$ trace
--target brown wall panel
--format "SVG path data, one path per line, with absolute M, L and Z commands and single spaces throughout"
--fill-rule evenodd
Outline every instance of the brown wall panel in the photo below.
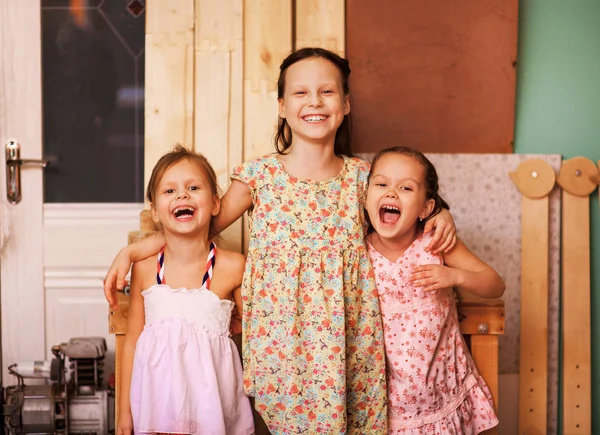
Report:
M 509 153 L 513 151 L 518 11 L 518 0 L 376 0 L 346 0 L 347 26 L 346 54 L 351 66 L 351 98 L 354 129 L 354 152 L 373 152 L 392 145 L 412 146 L 426 152 Z

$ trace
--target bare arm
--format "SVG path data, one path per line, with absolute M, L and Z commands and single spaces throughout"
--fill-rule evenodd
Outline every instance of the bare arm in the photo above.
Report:
M 252 206 L 252 199 L 249 187 L 242 182 L 234 179 L 221 201 L 221 207 L 219 213 L 213 220 L 213 225 L 215 233 L 213 236 L 223 231 L 239 218 Z
M 119 428 L 123 433 L 127 433 L 126 429 L 131 420 L 130 393 L 134 355 L 137 341 L 144 327 L 145 319 L 142 293 L 142 285 L 141 278 L 144 274 L 144 269 L 140 263 L 135 263 L 133 267 L 132 276 L 127 328 L 121 359 L 120 385 L 119 388 L 119 410 L 120 416 Z
M 456 286 L 482 298 L 497 298 L 503 295 L 505 288 L 505 284 L 497 272 L 471 252 L 459 239 L 453 249 L 449 252 L 443 254 L 445 265 L 424 265 L 417 267 L 410 280 L 425 291 L 442 289 Z
M 164 235 L 161 231 L 142 240 L 125 247 L 117 254 L 106 275 L 104 281 L 104 292 L 107 300 L 113 310 L 118 309 L 116 295 L 116 291 L 124 289 L 125 283 L 125 277 L 129 271 L 132 262 L 140 261 L 158 253 L 164 246 L 166 242 Z
M 457 280 L 456 285 L 460 288 L 468 291 L 480 297 L 487 298 L 498 298 L 502 296 L 505 289 L 505 285 L 502 279 L 497 272 L 471 252 L 459 239 L 456 245 L 450 252 L 443 254 L 444 261 L 449 267 L 457 269 Z

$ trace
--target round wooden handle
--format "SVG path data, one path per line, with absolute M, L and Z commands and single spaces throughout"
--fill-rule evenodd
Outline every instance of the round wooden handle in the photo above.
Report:
M 508 174 L 522 194 L 530 198 L 537 199 L 547 196 L 552 190 L 556 181 L 556 176 L 554 170 L 546 161 L 539 159 L 531 159 L 522 162 L 515 171 Z
M 588 196 L 595 190 L 596 186 L 595 178 L 598 177 L 598 168 L 590 159 L 583 157 L 574 157 L 565 161 L 564 160 L 557 179 L 558 184 L 566 191 L 576 196 Z

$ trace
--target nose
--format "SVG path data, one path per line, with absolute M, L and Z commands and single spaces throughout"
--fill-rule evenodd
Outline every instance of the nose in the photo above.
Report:
M 184 199 L 189 197 L 189 193 L 188 193 L 187 189 L 183 189 L 185 190 L 178 190 L 177 195 L 177 199 Z
M 398 196 L 395 190 L 390 188 L 390 190 L 389 188 L 385 194 L 386 197 L 393 198 L 397 198 Z
M 321 107 L 323 103 L 322 100 L 320 93 L 312 93 L 310 97 L 310 106 L 313 107 Z

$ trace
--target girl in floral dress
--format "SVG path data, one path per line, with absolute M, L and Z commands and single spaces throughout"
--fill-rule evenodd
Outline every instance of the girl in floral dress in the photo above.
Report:
M 459 287 L 484 298 L 498 298 L 503 294 L 505 286 L 502 280 L 494 270 L 471 253 L 460 240 L 451 250 L 440 255 L 425 251 L 431 237 L 421 231 L 425 222 L 447 205 L 438 193 L 438 178 L 434 167 L 424 155 L 412 149 L 398 147 L 381 151 L 375 158 L 372 164 L 366 200 L 366 207 L 372 231 L 367 237 L 368 250 L 375 273 L 383 321 L 387 362 L 388 413 L 389 434 L 416 435 L 476 434 L 495 426 L 498 422 L 488 388 L 476 369 L 459 329 L 453 287 Z
M 233 171 L 231 185 L 223 198 L 220 211 L 214 222 L 217 231 L 221 231 L 249 211 L 250 240 L 242 288 L 243 310 L 242 318 L 244 385 L 246 394 L 255 398 L 255 406 L 273 434 L 356 434 L 387 435 L 386 377 L 383 332 L 374 277 L 364 241 L 364 197 L 369 167 L 365 161 L 351 157 L 349 119 L 350 108 L 348 82 L 350 71 L 348 62 L 332 52 L 318 48 L 304 48 L 293 53 L 283 61 L 278 82 L 279 122 L 276 138 L 276 153 L 245 162 Z M 131 261 L 157 253 L 164 242 L 160 234 L 123 249 L 107 274 L 105 290 L 108 301 L 114 306 L 114 287 L 121 287 Z M 455 231 L 451 215 L 446 211 L 435 225 L 439 250 L 452 246 Z

